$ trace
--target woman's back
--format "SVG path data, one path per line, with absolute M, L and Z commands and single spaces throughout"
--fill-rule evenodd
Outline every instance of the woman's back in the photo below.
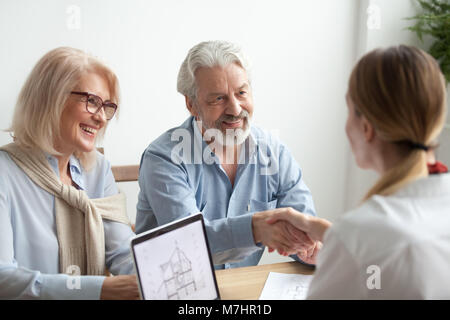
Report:
M 349 213 L 331 227 L 325 235 L 323 248 L 318 257 L 317 270 L 309 292 L 309 298 L 360 299 L 450 299 L 450 279 L 447 275 L 450 265 L 450 174 L 442 174 L 414 181 L 391 196 L 373 196 L 357 209 Z

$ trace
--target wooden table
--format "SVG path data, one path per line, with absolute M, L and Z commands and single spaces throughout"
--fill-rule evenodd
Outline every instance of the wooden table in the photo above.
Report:
M 301 274 L 310 275 L 314 273 L 314 268 L 306 266 L 296 261 L 287 262 L 272 264 L 221 270 L 216 270 L 216 276 L 221 297 L 224 300 L 258 300 L 261 293 L 269 272 L 275 272 L 293 274 Z

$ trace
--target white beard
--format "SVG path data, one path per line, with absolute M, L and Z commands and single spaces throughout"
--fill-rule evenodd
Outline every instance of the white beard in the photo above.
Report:
M 226 129 L 225 134 L 223 131 L 216 128 L 209 128 L 203 127 L 206 129 L 204 137 L 209 140 L 213 137 L 216 144 L 226 147 L 238 146 L 245 142 L 250 133 L 251 125 L 248 117 L 244 119 L 244 127 L 235 129 Z
M 227 129 L 227 131 L 225 135 L 224 134 L 222 138 L 217 141 L 223 145 L 223 146 L 227 147 L 238 146 L 245 142 L 250 133 L 250 125 L 247 121 L 247 125 L 244 128 L 244 130 L 239 128 L 237 129 Z

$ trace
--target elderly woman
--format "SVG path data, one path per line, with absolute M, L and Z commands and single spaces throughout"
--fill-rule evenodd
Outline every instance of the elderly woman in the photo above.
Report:
M 103 135 L 108 121 L 115 115 L 119 98 L 118 81 L 114 73 L 98 60 L 77 49 L 67 48 L 57 48 L 46 54 L 35 66 L 19 94 L 11 128 L 14 142 L 0 149 L 0 298 L 18 299 L 134 299 L 139 297 L 135 275 L 126 275 L 134 272 L 129 249 L 129 241 L 133 234 L 126 213 L 124 195 L 118 192 L 108 161 L 95 148 L 96 141 Z M 122 276 L 105 277 L 105 266 L 111 273 Z
M 317 255 L 317 269 L 309 291 L 310 299 L 450 299 L 450 257 L 450 176 L 443 165 L 436 165 L 431 151 L 443 127 L 446 115 L 446 102 L 445 81 L 437 63 L 430 55 L 414 47 L 401 46 L 372 51 L 362 58 L 354 69 L 350 78 L 347 97 L 348 113 L 346 132 L 358 167 L 375 170 L 381 177 L 368 193 L 359 207 L 348 213 L 333 225 L 326 220 L 301 214 L 292 209 L 278 209 L 268 221 L 287 220 L 306 233 L 314 240 L 323 241 L 323 248 Z M 427 168 L 427 163 L 430 159 L 433 165 Z

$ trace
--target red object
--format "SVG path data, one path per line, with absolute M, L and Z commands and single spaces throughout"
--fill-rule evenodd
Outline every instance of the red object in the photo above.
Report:
M 448 171 L 448 170 L 447 166 L 442 163 L 438 161 L 436 161 L 435 164 L 428 164 L 428 168 L 429 174 L 434 174 L 447 173 Z

